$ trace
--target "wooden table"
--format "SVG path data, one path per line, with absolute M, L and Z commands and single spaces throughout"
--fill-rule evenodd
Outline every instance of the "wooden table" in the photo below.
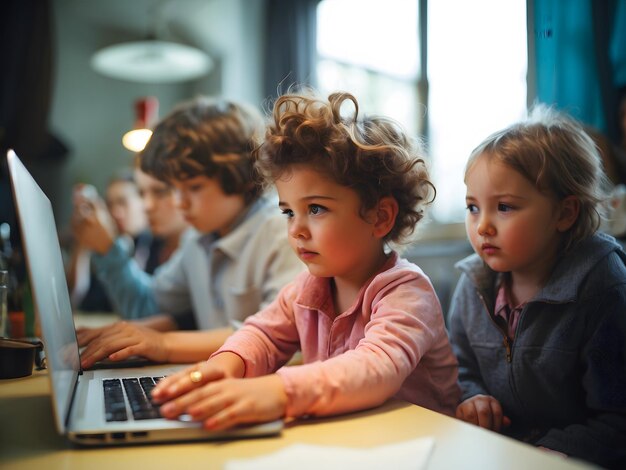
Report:
M 421 437 L 432 436 L 435 440 L 434 450 L 428 462 L 428 468 L 449 470 L 462 469 L 500 470 L 531 469 L 562 469 L 591 468 L 584 463 L 571 459 L 564 459 L 496 434 L 414 405 L 396 401 L 391 401 L 377 409 L 331 418 L 289 422 L 280 436 L 242 440 L 149 445 L 107 448 L 85 448 L 75 447 L 56 432 L 52 416 L 47 372 L 36 372 L 33 376 L 19 379 L 0 380 L 0 468 L 4 470 L 106 469 L 120 470 L 128 468 L 177 470 L 190 468 L 219 469 L 230 459 L 261 456 L 297 443 L 361 448 L 394 443 Z

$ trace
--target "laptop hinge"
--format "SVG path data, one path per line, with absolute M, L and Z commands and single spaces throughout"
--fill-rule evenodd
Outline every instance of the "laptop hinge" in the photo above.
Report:
M 74 402 L 77 391 L 79 377 L 83 372 L 81 367 L 76 378 L 76 380 L 74 380 L 74 384 L 70 400 L 70 405 L 67 410 L 67 413 L 64 420 L 64 426 L 66 430 L 69 429 L 70 417 Z

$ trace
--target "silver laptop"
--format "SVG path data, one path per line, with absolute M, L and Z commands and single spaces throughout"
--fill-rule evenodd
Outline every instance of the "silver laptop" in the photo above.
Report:
M 150 390 L 160 378 L 174 372 L 184 366 L 166 365 L 137 368 L 82 371 L 80 365 L 80 359 L 69 295 L 53 211 L 49 200 L 13 151 L 7 153 L 8 164 L 36 310 L 40 323 L 50 381 L 52 403 L 58 432 L 73 441 L 85 445 L 127 444 L 153 442 L 222 439 L 271 435 L 280 433 L 283 426 L 282 421 L 242 427 L 224 432 L 210 432 L 203 429 L 200 423 L 187 420 L 167 420 L 159 417 L 157 412 L 141 401 L 149 397 Z

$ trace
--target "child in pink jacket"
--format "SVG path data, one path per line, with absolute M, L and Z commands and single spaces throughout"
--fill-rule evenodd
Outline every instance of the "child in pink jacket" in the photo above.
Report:
M 152 393 L 164 417 L 175 418 L 186 413 L 209 429 L 222 429 L 241 423 L 266 421 L 284 417 L 337 414 L 378 406 L 392 396 L 447 414 L 453 414 L 460 396 L 457 380 L 457 363 L 447 338 L 440 304 L 429 279 L 419 267 L 403 259 L 389 248 L 389 243 L 400 242 L 411 234 L 434 190 L 416 145 L 393 122 L 382 118 L 359 118 L 357 101 L 351 94 L 335 93 L 326 101 L 307 94 L 286 94 L 277 100 L 264 143 L 257 149 L 257 169 L 267 182 L 276 185 L 280 208 L 287 218 L 290 245 L 309 269 L 281 291 L 273 303 L 249 319 L 209 360 L 162 380 Z M 297 350 L 301 350 L 304 364 L 283 367 Z M 340 114 L 340 107 L 349 103 L 356 108 L 349 118 Z

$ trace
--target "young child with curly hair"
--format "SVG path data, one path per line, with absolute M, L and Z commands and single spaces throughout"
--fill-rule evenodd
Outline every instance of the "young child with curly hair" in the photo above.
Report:
M 273 121 L 256 153 L 256 166 L 266 182 L 276 186 L 280 207 L 288 222 L 289 244 L 309 269 L 285 287 L 273 303 L 249 319 L 210 359 L 162 380 L 152 393 L 155 400 L 162 403 L 161 414 L 170 419 L 186 413 L 209 429 L 222 429 L 241 423 L 265 421 L 283 417 L 318 416 L 342 413 L 378 406 L 392 396 L 447 414 L 453 414 L 459 398 L 456 362 L 447 336 L 440 304 L 430 281 L 421 269 L 389 249 L 389 243 L 404 241 L 422 217 L 423 207 L 435 194 L 418 147 L 394 122 L 381 118 L 359 117 L 357 100 L 348 93 L 334 93 L 326 101 L 305 93 L 281 96 L 274 105 Z M 303 364 L 283 367 L 297 350 L 302 350 Z M 345 117 L 340 113 L 343 104 L 353 104 L 354 112 Z

